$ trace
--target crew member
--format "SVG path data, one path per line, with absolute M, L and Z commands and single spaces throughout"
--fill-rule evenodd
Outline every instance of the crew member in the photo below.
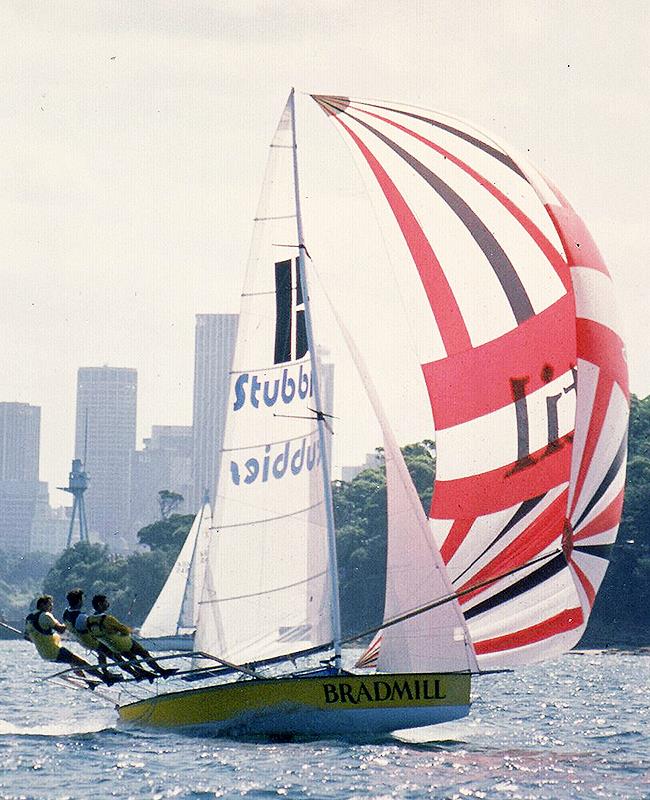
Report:
M 53 598 L 49 595 L 43 595 L 36 600 L 36 612 L 27 615 L 25 623 L 24 638 L 34 644 L 39 654 L 44 661 L 68 664 L 75 668 L 74 673 L 85 680 L 84 672 L 97 676 L 108 685 L 112 685 L 115 681 L 115 677 L 110 675 L 104 675 L 95 667 L 60 644 L 60 635 L 67 628 L 53 616 Z
M 107 613 L 110 604 L 105 595 L 99 594 L 93 597 L 92 604 L 96 614 L 87 617 L 87 623 L 88 629 L 93 636 L 108 647 L 113 653 L 118 654 L 131 660 L 142 658 L 159 676 L 166 678 L 176 673 L 178 669 L 166 669 L 160 666 L 143 646 L 132 638 L 130 628 L 111 615 Z
M 90 633 L 87 622 L 88 616 L 82 611 L 83 601 L 83 591 L 79 589 L 73 589 L 65 596 L 69 604 L 63 615 L 63 621 L 69 633 L 82 645 L 96 654 L 101 669 L 104 674 L 113 674 L 108 671 L 108 658 L 115 662 L 118 666 L 137 679 L 151 678 L 153 674 L 134 665 L 129 664 L 127 659 L 111 650 Z

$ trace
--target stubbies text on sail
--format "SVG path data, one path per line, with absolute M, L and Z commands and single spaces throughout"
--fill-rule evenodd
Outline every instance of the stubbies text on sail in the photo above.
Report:
M 264 406 L 270 408 L 279 403 L 289 405 L 295 400 L 303 401 L 308 397 L 312 397 L 313 391 L 311 369 L 303 364 L 283 368 L 281 375 L 276 378 L 266 378 L 259 374 L 246 372 L 238 376 L 234 387 L 235 399 L 233 405 L 233 411 L 238 411 L 247 406 L 257 409 Z
M 230 474 L 232 483 L 237 486 L 243 484 L 264 483 L 270 480 L 280 480 L 286 477 L 297 476 L 304 472 L 310 472 L 321 464 L 321 448 L 319 439 L 315 436 L 272 445 L 266 445 L 259 449 L 259 453 L 246 459 L 243 464 L 231 459 L 230 466 Z

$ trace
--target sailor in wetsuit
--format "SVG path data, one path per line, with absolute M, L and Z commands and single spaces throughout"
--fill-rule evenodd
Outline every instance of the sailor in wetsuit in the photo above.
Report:
M 83 591 L 79 589 L 73 589 L 67 593 L 66 598 L 69 604 L 63 615 L 63 621 L 69 633 L 81 644 L 96 655 L 103 673 L 118 677 L 108 671 L 108 664 L 107 659 L 117 662 L 117 665 L 137 679 L 151 678 L 153 674 L 134 665 L 130 665 L 127 659 L 120 655 L 111 651 L 107 646 L 92 635 L 88 629 L 87 616 L 82 610 L 83 600 Z
M 53 598 L 47 594 L 37 598 L 35 612 L 28 615 L 25 622 L 24 638 L 34 644 L 39 654 L 45 661 L 68 664 L 75 668 L 75 674 L 85 679 L 84 672 L 98 677 L 104 682 L 111 686 L 115 681 L 115 677 L 102 675 L 98 669 L 60 644 L 60 634 L 66 630 L 66 626 L 59 622 L 52 614 L 53 606 Z
M 92 604 L 96 614 L 87 617 L 88 629 L 93 636 L 108 647 L 114 654 L 118 654 L 131 660 L 142 658 L 159 676 L 166 678 L 176 673 L 178 669 L 166 669 L 160 666 L 146 649 L 132 638 L 130 628 L 122 623 L 113 616 L 107 613 L 110 604 L 105 595 L 98 594 L 93 597 Z

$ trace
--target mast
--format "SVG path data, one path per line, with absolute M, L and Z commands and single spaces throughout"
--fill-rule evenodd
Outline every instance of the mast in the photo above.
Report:
M 323 415 L 317 413 L 317 422 L 321 455 L 328 538 L 328 552 L 329 556 L 332 603 L 332 626 L 334 641 L 334 659 L 337 670 L 341 668 L 341 630 L 338 573 L 332 495 L 330 477 L 330 467 L 325 435 L 326 431 Z M 320 377 L 318 372 L 308 287 L 304 259 L 305 248 L 302 223 L 298 169 L 294 91 L 293 87 L 290 94 L 295 202 L 298 240 L 298 267 L 303 294 L 306 332 L 310 356 L 313 392 L 317 411 L 321 411 Z

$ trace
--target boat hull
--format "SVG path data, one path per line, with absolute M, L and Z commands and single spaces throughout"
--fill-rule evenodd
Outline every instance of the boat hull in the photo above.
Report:
M 325 675 L 243 681 L 163 694 L 117 707 L 123 723 L 139 727 L 187 729 L 217 735 L 247 735 L 306 736 L 375 734 L 444 722 L 466 716 L 469 711 L 470 677 L 469 673 L 421 673 L 423 674 Z

